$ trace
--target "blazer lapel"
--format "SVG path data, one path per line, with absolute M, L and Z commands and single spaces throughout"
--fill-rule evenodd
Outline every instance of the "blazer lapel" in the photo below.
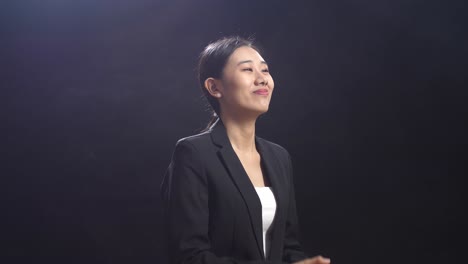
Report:
M 217 153 L 228 172 L 228 173 L 237 187 L 243 198 L 248 209 L 249 215 L 254 232 L 259 252 L 265 257 L 263 253 L 262 215 L 262 206 L 259 198 L 254 188 L 239 159 L 235 153 L 226 134 L 225 128 L 220 119 L 212 126 L 211 136 L 214 143 L 220 147 L 219 151 Z
M 287 207 L 287 194 L 285 189 L 286 185 L 282 182 L 279 174 L 282 170 L 279 166 L 280 162 L 277 158 L 264 142 L 261 138 L 256 137 L 257 149 L 259 151 L 262 158 L 262 164 L 265 170 L 267 176 L 270 182 L 277 206 L 272 227 L 270 231 L 271 239 L 270 251 L 269 252 L 268 259 L 280 259 L 282 252 L 281 248 L 282 246 L 282 240 L 284 235 L 281 228 L 284 224 L 285 218 L 285 211 Z

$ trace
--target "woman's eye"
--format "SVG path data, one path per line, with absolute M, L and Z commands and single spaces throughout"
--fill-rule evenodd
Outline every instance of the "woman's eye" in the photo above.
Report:
M 243 71 L 253 71 L 253 69 L 251 68 L 244 68 Z
M 269 72 L 269 69 L 263 69 L 262 72 Z

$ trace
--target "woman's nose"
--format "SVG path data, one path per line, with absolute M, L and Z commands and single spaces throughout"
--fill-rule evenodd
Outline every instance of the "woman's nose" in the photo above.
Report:
M 259 85 L 266 86 L 268 83 L 267 79 L 261 74 L 257 74 L 256 80 L 255 81 L 255 85 Z

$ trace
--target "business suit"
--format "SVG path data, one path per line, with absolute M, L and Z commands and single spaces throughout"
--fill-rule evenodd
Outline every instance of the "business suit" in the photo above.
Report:
M 172 159 L 161 186 L 167 222 L 168 247 L 171 260 L 175 263 L 219 264 L 270 263 L 291 263 L 306 258 L 298 241 L 297 219 L 293 185 L 291 161 L 288 152 L 280 146 L 260 138 L 255 138 L 256 145 L 261 157 L 264 174 L 270 183 L 277 203 L 277 208 L 271 232 L 270 256 L 264 256 L 262 234 L 262 206 L 256 191 L 231 145 L 222 121 L 218 121 L 208 132 L 178 140 Z

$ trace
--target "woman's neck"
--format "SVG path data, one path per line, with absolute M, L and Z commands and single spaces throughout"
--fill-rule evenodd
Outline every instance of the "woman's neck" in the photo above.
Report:
M 248 154 L 256 152 L 255 139 L 255 127 L 256 119 L 237 119 L 227 116 L 221 115 L 221 119 L 226 129 L 227 134 L 231 144 L 234 149 L 237 153 L 243 153 Z

